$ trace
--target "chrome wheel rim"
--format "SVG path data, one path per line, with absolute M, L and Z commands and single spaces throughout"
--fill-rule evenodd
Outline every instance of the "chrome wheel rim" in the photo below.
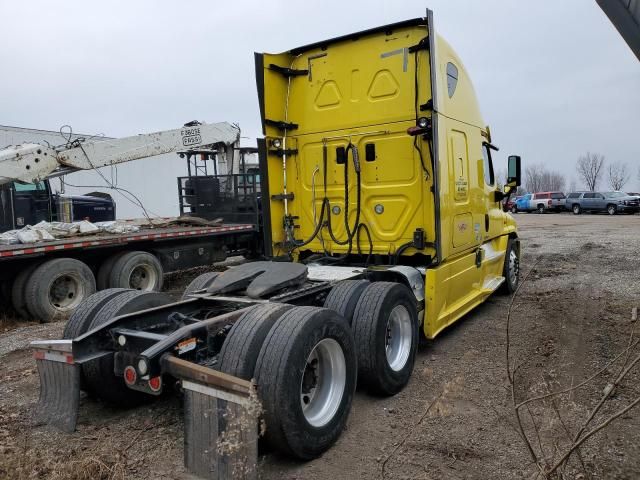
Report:
M 133 289 L 140 290 L 149 291 L 153 290 L 157 282 L 157 274 L 155 270 L 151 265 L 141 264 L 134 267 L 129 277 L 129 287 Z
M 511 250 L 509 253 L 508 264 L 508 271 L 509 281 L 512 286 L 516 286 L 518 282 L 519 272 L 519 260 L 517 255 L 515 251 Z
M 399 371 L 403 369 L 409 358 L 411 350 L 412 338 L 412 332 L 411 317 L 405 306 L 401 305 L 397 305 L 392 310 L 387 322 L 385 347 L 387 361 L 391 369 L 395 371 Z
M 608 208 L 608 212 L 610 215 L 614 215 L 616 212 L 616 208 L 613 206 L 609 206 Z
M 346 384 L 346 363 L 343 350 L 336 340 L 329 338 L 325 338 L 316 344 L 307 358 L 300 386 L 300 400 L 303 413 L 305 418 L 309 424 L 315 427 L 322 427 L 333 419 L 340 406 Z
M 573 208 L 573 212 L 575 213 L 579 213 L 580 209 L 578 206 L 574 206 Z
M 85 287 L 81 280 L 78 276 L 71 274 L 62 274 L 53 279 L 49 289 L 49 302 L 59 311 L 64 312 L 75 309 L 83 299 L 85 295 Z

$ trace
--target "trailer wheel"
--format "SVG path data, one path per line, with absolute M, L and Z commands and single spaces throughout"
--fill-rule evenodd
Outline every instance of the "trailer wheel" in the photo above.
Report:
M 277 320 L 264 341 L 256 364 L 255 375 L 259 396 L 262 402 L 266 427 L 265 437 L 269 444 L 280 451 L 302 459 L 312 459 L 322 454 L 338 439 L 345 426 L 350 409 L 356 384 L 357 364 L 353 335 L 347 323 L 340 315 L 328 309 L 313 307 L 295 307 L 285 313 Z
M 509 239 L 505 255 L 505 262 L 503 268 L 503 275 L 505 279 L 504 283 L 500 288 L 501 293 L 512 295 L 518 287 L 520 276 L 519 254 L 518 250 L 515 246 L 515 242 L 511 239 Z
M 24 268 L 16 277 L 13 283 L 11 291 L 11 302 L 14 309 L 19 315 L 21 317 L 28 320 L 31 316 L 27 308 L 27 304 L 25 294 L 25 290 L 27 282 L 32 274 L 39 264 L 33 264 Z
M 107 355 L 83 364 L 83 372 L 88 390 L 106 402 L 117 407 L 132 407 L 150 401 L 154 397 L 127 387 L 123 378 L 114 375 L 114 355 Z M 127 291 L 117 295 L 105 303 L 94 316 L 87 330 L 91 330 L 104 324 L 117 316 L 163 305 L 173 301 L 167 294 L 155 292 Z
M 10 281 L 2 281 L 0 284 L 0 305 L 4 306 L 5 305 L 9 306 L 11 302 L 11 293 L 12 285 Z
M 86 298 L 94 293 L 96 289 L 93 273 L 85 263 L 72 258 L 60 258 L 44 262 L 36 268 L 26 282 L 24 296 L 29 314 L 43 322 L 49 322 L 57 318 L 63 317 L 69 314 Z
M 335 311 L 341 315 L 347 320 L 349 324 L 352 324 L 353 315 L 358 301 L 366 287 L 371 283 L 366 280 L 346 280 L 337 283 L 331 290 L 324 303 L 324 307 Z
M 130 290 L 119 288 L 107 289 L 95 293 L 84 300 L 80 304 L 74 311 L 65 326 L 62 339 L 73 339 L 87 332 L 90 325 L 96 313 L 110 300 L 114 297 Z
M 283 313 L 293 306 L 275 303 L 269 304 L 256 305 L 241 316 L 228 333 L 218 357 L 218 366 L 216 367 L 219 371 L 233 375 L 246 380 L 252 380 L 259 353 L 264 341 L 277 319 L 281 317 Z
M 385 395 L 393 395 L 403 389 L 408 382 L 413 370 L 419 338 L 417 308 L 414 295 L 405 285 L 389 282 L 376 282 L 369 285 L 363 293 L 356 307 L 352 324 L 357 345 L 359 375 L 363 385 L 377 393 Z
M 137 290 L 148 291 L 161 291 L 163 282 L 163 268 L 159 261 L 154 255 L 147 252 L 139 251 L 125 253 L 117 259 L 114 263 L 109 276 L 109 287 L 129 288 Z
M 216 279 L 220 272 L 208 272 L 200 275 L 191 281 L 184 291 L 182 295 L 181 299 L 184 300 L 189 297 L 190 294 L 197 291 L 205 289 Z
M 100 264 L 96 278 L 97 290 L 102 290 L 110 288 L 109 281 L 111 272 L 115 263 L 125 252 L 118 252 L 108 257 Z

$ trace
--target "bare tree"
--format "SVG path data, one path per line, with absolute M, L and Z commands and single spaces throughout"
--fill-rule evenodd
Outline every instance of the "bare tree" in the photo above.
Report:
M 499 188 L 503 188 L 506 183 L 507 177 L 507 168 L 505 167 L 503 168 L 497 168 L 495 175 L 496 183 Z
M 542 181 L 542 177 L 544 169 L 543 165 L 537 164 L 531 164 L 526 168 L 525 173 L 525 187 L 528 192 L 537 192 L 541 191 Z
M 579 157 L 576 166 L 579 177 L 581 178 L 587 188 L 591 191 L 595 191 L 602 172 L 602 168 L 604 164 L 605 157 L 601 154 L 588 152 L 584 155 Z
M 561 173 L 554 171 L 547 170 L 542 164 L 532 164 L 525 171 L 525 189 L 530 192 L 553 191 L 563 191 L 566 184 L 566 179 Z
M 621 190 L 630 178 L 630 173 L 627 164 L 622 162 L 616 162 L 614 163 L 610 163 L 608 167 L 609 185 L 612 189 L 616 191 Z

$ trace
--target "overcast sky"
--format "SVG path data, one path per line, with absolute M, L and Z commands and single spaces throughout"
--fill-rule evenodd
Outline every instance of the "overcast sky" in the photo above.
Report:
M 484 1 L 433 0 L 428 2 L 394 0 L 250 1 L 237 0 L 231 2 L 139 0 L 99 2 L 75 1 L 1 1 L 0 60 L 0 124 L 54 130 L 67 123 L 77 132 L 122 136 L 177 127 L 190 120 L 239 122 L 246 137 L 253 138 L 261 134 L 254 76 L 253 51 L 280 52 L 306 43 L 422 15 L 427 7 L 434 11 L 436 29 L 451 43 L 461 57 L 474 81 L 483 114 L 503 157 L 511 153 L 522 154 L 525 164 L 541 162 L 574 178 L 576 157 L 587 151 L 603 153 L 608 161 L 626 161 L 634 171 L 627 189 L 639 190 L 640 142 L 640 64 L 594 0 Z

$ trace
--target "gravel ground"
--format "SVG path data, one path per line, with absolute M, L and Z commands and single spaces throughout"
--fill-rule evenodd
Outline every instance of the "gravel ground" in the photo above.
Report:
M 347 428 L 337 444 L 319 459 L 305 463 L 295 462 L 269 452 L 261 453 L 260 476 L 266 479 L 372 479 L 497 479 L 534 478 L 536 469 L 517 428 L 505 366 L 506 320 L 510 297 L 495 296 L 431 342 L 421 344 L 412 381 L 404 391 L 392 398 L 378 398 L 358 391 Z M 627 356 L 607 368 L 607 364 L 626 348 L 632 338 L 631 308 L 640 306 L 640 215 L 621 216 L 554 214 L 517 214 L 523 250 L 522 269 L 530 276 L 514 300 L 511 324 L 511 357 L 517 368 L 515 392 L 517 401 L 579 384 L 600 370 L 604 372 L 582 388 L 523 409 L 522 424 L 541 463 L 551 465 L 570 444 L 568 438 L 576 433 Z M 26 344 L 33 338 L 55 338 L 61 334 L 63 324 L 44 325 L 8 323 L 0 337 L 0 478 L 190 478 L 182 468 L 182 424 L 180 400 L 175 397 L 163 398 L 150 405 L 127 411 L 112 410 L 86 397 L 82 402 L 78 431 L 69 435 L 30 425 L 31 410 L 38 397 L 38 376 Z M 581 479 L 640 479 L 640 407 L 622 416 L 584 444 L 579 455 L 572 456 L 562 478 Z M 640 396 L 639 375 L 634 368 L 618 386 L 587 430 Z M 168 279 L 167 288 L 177 294 L 198 271 Z M 640 352 L 637 346 L 627 355 L 632 359 Z

